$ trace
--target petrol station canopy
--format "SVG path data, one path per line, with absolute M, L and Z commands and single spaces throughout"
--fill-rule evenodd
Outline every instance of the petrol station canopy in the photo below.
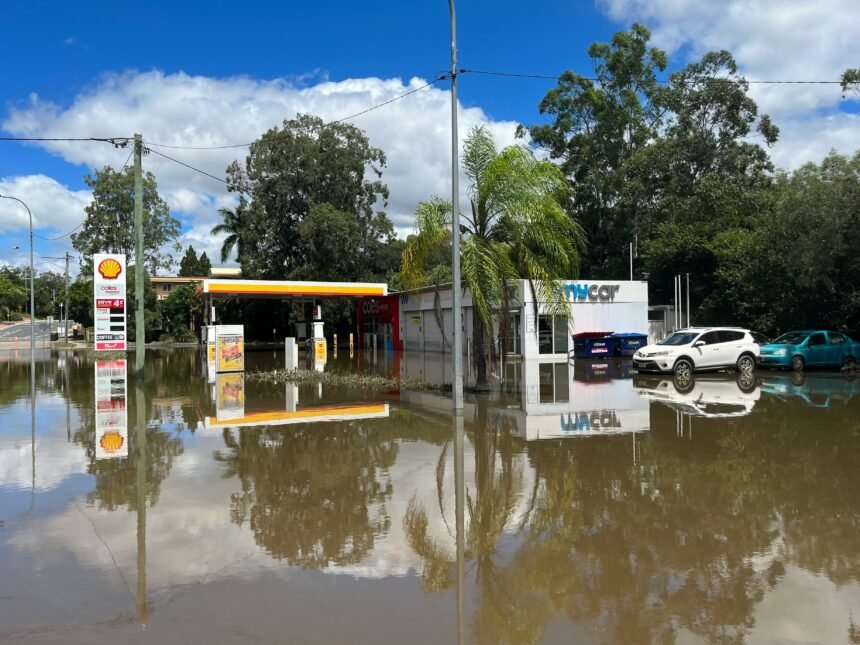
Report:
M 196 295 L 207 295 L 211 298 L 226 298 L 230 297 L 279 299 L 288 300 L 300 298 L 354 297 L 379 297 L 388 295 L 387 283 L 332 282 L 322 281 L 289 281 L 267 280 L 225 279 L 203 279 Z

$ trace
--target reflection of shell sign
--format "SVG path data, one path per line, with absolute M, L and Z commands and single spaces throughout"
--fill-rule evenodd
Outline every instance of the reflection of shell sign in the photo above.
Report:
M 109 431 L 104 433 L 99 441 L 101 447 L 108 456 L 115 454 L 121 450 L 124 444 L 124 437 L 119 432 L 113 431 Z
M 116 279 L 122 271 L 122 266 L 115 258 L 108 258 L 101 261 L 98 266 L 98 271 L 104 279 Z

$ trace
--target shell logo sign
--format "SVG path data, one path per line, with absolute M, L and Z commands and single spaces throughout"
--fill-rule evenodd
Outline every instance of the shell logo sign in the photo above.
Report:
M 122 266 L 115 258 L 107 258 L 100 262 L 97 269 L 103 278 L 108 279 L 116 279 L 122 271 Z
M 100 440 L 100 446 L 108 456 L 115 454 L 122 448 L 125 440 L 123 436 L 118 431 L 106 431 Z

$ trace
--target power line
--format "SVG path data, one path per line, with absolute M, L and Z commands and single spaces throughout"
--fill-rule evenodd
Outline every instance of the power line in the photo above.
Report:
M 85 142 L 89 141 L 94 142 L 104 142 L 119 146 L 124 145 L 123 142 L 127 142 L 130 138 L 126 137 L 112 137 L 108 138 L 90 137 L 35 137 L 0 137 L 0 141 L 23 142 Z
M 377 105 L 343 118 L 329 122 L 330 125 L 349 120 L 375 110 L 400 100 L 436 84 L 446 78 L 450 77 L 449 73 L 438 74 L 435 79 L 425 84 Z
M 522 78 L 549 80 L 558 80 L 562 74 L 555 75 L 533 74 L 469 69 L 465 68 L 460 68 L 457 73 L 505 77 Z M 842 81 L 834 80 L 763 80 L 743 79 L 750 84 L 822 84 L 826 85 L 835 84 L 839 85 Z M 707 80 L 722 81 L 720 80 L 731 81 L 735 79 L 716 77 Z M 580 77 L 597 83 L 599 79 L 592 77 Z M 670 80 L 658 80 L 657 82 L 661 84 L 669 84 Z
M 86 218 L 75 227 L 69 231 L 65 233 L 55 237 L 45 237 L 34 233 L 33 236 L 46 241 L 55 241 L 61 239 L 70 235 L 80 228 L 86 222 Z
M 450 73 L 439 73 L 432 81 L 431 81 L 381 103 L 375 105 L 353 114 L 328 122 L 327 125 L 331 125 L 350 120 L 376 110 L 407 97 L 434 85 L 443 80 L 450 77 Z M 255 142 L 211 146 L 174 145 L 144 141 L 146 147 L 153 147 L 169 149 L 198 150 L 218 150 L 248 147 Z
M 202 170 L 184 162 L 169 156 L 156 150 L 153 149 L 149 151 L 166 159 L 180 165 L 227 185 L 230 185 L 227 181 L 221 178 Z

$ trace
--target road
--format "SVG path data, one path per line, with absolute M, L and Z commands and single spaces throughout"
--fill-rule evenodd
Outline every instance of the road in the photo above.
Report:
M 15 343 L 20 346 L 29 346 L 31 330 L 29 321 L 28 321 L 0 327 L 0 343 Z M 40 320 L 35 320 L 35 336 L 36 344 L 43 344 L 49 342 L 50 330 L 50 326 L 48 321 Z

